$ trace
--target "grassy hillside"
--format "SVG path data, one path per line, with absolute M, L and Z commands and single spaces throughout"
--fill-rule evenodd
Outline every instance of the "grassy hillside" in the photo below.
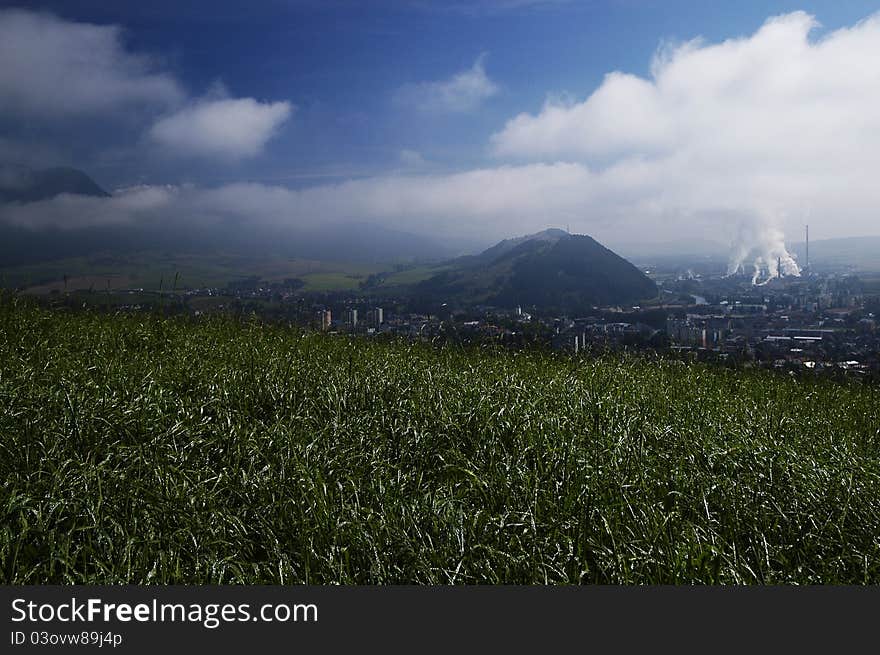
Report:
M 219 318 L 202 321 L 52 312 L 6 297 L 0 308 L 0 583 L 394 583 L 639 583 L 880 583 L 880 393 L 876 387 L 837 384 L 625 356 L 591 359 L 532 352 L 479 351 L 333 337 Z

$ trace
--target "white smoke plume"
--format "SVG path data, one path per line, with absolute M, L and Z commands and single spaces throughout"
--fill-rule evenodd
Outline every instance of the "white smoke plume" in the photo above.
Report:
M 788 276 L 800 276 L 801 270 L 794 257 L 786 248 L 783 232 L 768 219 L 757 216 L 752 220 L 741 222 L 737 236 L 732 246 L 731 258 L 728 267 L 728 275 L 743 273 L 748 266 L 752 269 L 752 284 L 764 284 L 781 275 Z

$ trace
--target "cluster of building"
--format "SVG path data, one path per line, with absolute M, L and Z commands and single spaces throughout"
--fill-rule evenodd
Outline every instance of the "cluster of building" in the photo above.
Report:
M 860 373 L 880 371 L 880 333 L 877 329 L 877 294 L 866 296 L 857 277 L 851 275 L 813 274 L 773 279 L 757 287 L 748 276 L 681 275 L 660 281 L 661 299 L 643 307 L 595 307 L 584 316 L 553 316 L 533 310 L 481 306 L 452 309 L 442 306 L 429 313 L 408 311 L 408 298 L 370 298 L 358 293 L 303 294 L 292 284 L 245 283 L 232 290 L 202 289 L 186 292 L 184 304 L 201 307 L 195 300 L 216 300 L 218 309 L 233 308 L 305 325 L 324 332 L 370 335 L 390 334 L 413 339 L 450 339 L 463 342 L 491 340 L 513 345 L 538 342 L 573 353 L 600 348 L 639 348 L 689 353 L 697 358 L 748 361 L 764 366 L 810 370 L 832 369 Z
M 747 300 L 739 300 L 737 291 L 725 290 L 725 297 L 716 302 L 690 306 L 683 311 L 670 312 L 665 331 L 673 349 L 707 353 L 750 360 L 778 368 L 800 368 L 816 370 L 832 368 L 849 371 L 864 372 L 880 370 L 880 336 L 875 315 L 866 309 L 857 278 L 850 276 L 813 276 L 781 278 L 761 288 L 761 303 L 754 302 L 755 286 L 745 285 L 738 290 Z M 712 284 L 708 279 L 702 286 L 711 288 Z
M 341 328 L 353 332 L 361 331 L 374 332 L 385 324 L 384 311 L 383 307 L 372 307 L 359 316 L 359 308 L 349 308 L 345 311 L 343 320 L 334 323 L 331 309 L 325 307 L 316 311 L 316 322 L 319 330 L 328 331 Z

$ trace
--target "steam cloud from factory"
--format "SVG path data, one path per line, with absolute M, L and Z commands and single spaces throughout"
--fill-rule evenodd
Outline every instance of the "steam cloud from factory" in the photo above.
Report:
M 741 222 L 737 239 L 734 243 L 728 268 L 728 275 L 747 273 L 746 268 L 751 266 L 752 284 L 763 284 L 774 278 L 782 276 L 800 276 L 801 269 L 794 257 L 786 248 L 783 232 L 765 219 L 757 218 L 754 222 Z

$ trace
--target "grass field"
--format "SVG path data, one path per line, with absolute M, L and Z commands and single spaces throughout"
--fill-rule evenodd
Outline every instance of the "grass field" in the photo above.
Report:
M 450 266 L 442 264 L 431 264 L 429 265 L 420 265 L 389 273 L 383 281 L 381 287 L 393 287 L 416 284 L 442 272 L 450 269 Z
M 880 583 L 880 394 L 877 387 L 788 378 L 758 371 L 736 371 L 635 356 L 573 357 L 533 351 L 474 350 L 313 334 L 219 317 L 207 320 L 54 312 L 6 295 L 0 304 L 0 577 L 2 583 L 871 583 Z
M 259 257 L 233 254 L 216 254 L 208 255 L 141 252 L 124 255 L 108 256 L 80 257 L 36 264 L 0 268 L 0 286 L 23 288 L 30 294 L 41 295 L 54 291 L 96 290 L 138 288 L 153 290 L 170 288 L 176 277 L 180 289 L 212 287 L 225 287 L 228 283 L 255 275 L 269 282 L 280 281 L 292 277 L 302 278 L 305 283 L 304 289 L 310 291 L 327 291 L 356 289 L 359 283 L 369 275 L 385 269 L 388 265 L 360 262 L 336 262 L 290 258 L 275 256 Z
M 367 278 L 368 272 L 377 272 L 371 270 L 367 272 L 337 272 L 315 273 L 303 275 L 302 280 L 306 283 L 303 287 L 303 291 L 350 291 L 358 289 L 361 282 Z

